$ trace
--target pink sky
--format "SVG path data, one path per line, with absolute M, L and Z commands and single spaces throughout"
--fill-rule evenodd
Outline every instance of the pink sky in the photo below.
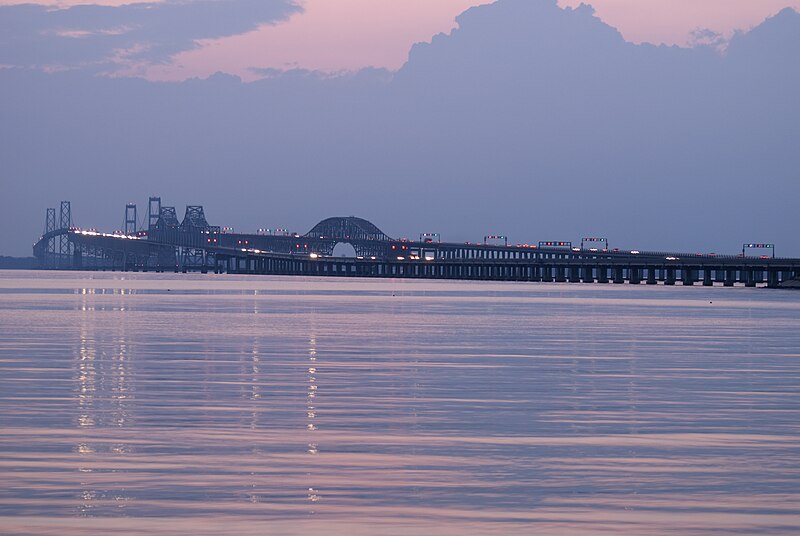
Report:
M 303 0 L 305 12 L 291 18 L 288 22 L 274 26 L 264 26 L 250 33 L 211 41 L 202 41 L 199 49 L 179 54 L 171 65 L 143 66 L 133 71 L 154 79 L 182 79 L 194 76 L 203 77 L 218 71 L 237 74 L 246 79 L 254 79 L 251 67 L 287 69 L 295 67 L 328 71 L 353 70 L 369 66 L 397 69 L 405 62 L 410 47 L 414 42 L 427 41 L 438 32 L 448 32 L 455 26 L 454 18 L 468 7 L 489 2 L 478 0 Z M 691 30 L 706 28 L 729 35 L 737 29 L 749 29 L 786 6 L 800 10 L 800 0 L 593 0 L 598 16 L 619 30 L 630 41 L 685 45 Z M 56 3 L 63 6 L 86 3 L 91 0 L 69 0 Z M 578 6 L 582 0 L 558 0 L 561 6 Z M 118 0 L 105 0 L 94 3 L 117 5 L 127 2 Z M 21 3 L 13 0 L 0 0 L 0 4 Z
M 288 23 L 263 27 L 259 30 L 238 36 L 205 42 L 203 48 L 181 54 L 176 59 L 176 66 L 161 66 L 148 69 L 148 77 L 168 79 L 190 75 L 209 74 L 219 70 L 236 73 L 248 80 L 254 75 L 247 70 L 251 67 L 302 68 L 330 71 L 353 70 L 370 66 L 397 69 L 404 63 L 411 45 L 416 42 L 429 40 L 437 33 L 448 32 L 455 27 L 455 17 L 468 8 L 485 2 L 473 0 L 307 0 L 302 2 L 305 12 L 292 17 Z

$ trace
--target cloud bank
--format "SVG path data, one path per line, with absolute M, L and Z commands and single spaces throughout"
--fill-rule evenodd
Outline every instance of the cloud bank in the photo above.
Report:
M 19 66 L 57 66 L 61 68 L 107 68 L 113 64 L 143 62 L 153 63 L 164 62 L 179 52 L 194 48 L 199 39 L 210 39 L 239 34 L 255 29 L 260 25 L 282 21 L 301 10 L 297 2 L 290 0 L 166 0 L 162 2 L 142 2 L 118 6 L 80 5 L 63 8 L 31 4 L 0 6 L 0 64 Z
M 26 254 L 43 224 L 44 208 L 70 198 L 79 225 L 118 227 L 125 203 L 159 193 L 168 204 L 204 204 L 210 222 L 245 229 L 282 226 L 304 233 L 320 219 L 335 215 L 356 215 L 370 219 L 390 235 L 414 237 L 418 232 L 440 232 L 447 241 L 479 240 L 486 234 L 508 234 L 513 242 L 574 239 L 591 235 L 609 236 L 613 247 L 659 248 L 698 251 L 736 252 L 743 242 L 775 241 L 779 255 L 800 255 L 800 243 L 795 232 L 800 166 L 800 14 L 785 9 L 749 33 L 735 35 L 724 55 L 711 43 L 690 49 L 630 44 L 586 8 L 561 10 L 553 0 L 502 0 L 464 12 L 457 30 L 414 47 L 407 63 L 396 75 L 374 69 L 336 78 L 300 71 L 271 73 L 268 79 L 246 84 L 226 74 L 174 84 L 92 77 L 80 72 L 48 74 L 16 69 L 0 70 L 0 170 L 7 194 L 0 198 L 0 228 L 31 231 L 3 238 L 5 253 Z

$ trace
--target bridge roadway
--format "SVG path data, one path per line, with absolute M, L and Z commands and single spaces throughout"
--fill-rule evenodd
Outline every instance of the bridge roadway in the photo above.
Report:
M 800 259 L 772 259 L 729 257 L 680 257 L 668 254 L 595 254 L 587 251 L 571 252 L 538 249 L 538 258 L 450 258 L 400 257 L 385 259 L 329 257 L 312 257 L 303 255 L 245 252 L 227 254 L 220 252 L 224 258 L 219 268 L 230 273 L 248 274 L 441 279 L 464 279 L 468 280 L 615 283 L 682 285 L 701 284 L 708 287 L 716 283 L 731 287 L 738 283 L 750 287 L 763 283 L 772 288 L 779 287 L 781 283 L 800 277 Z
M 34 253 L 44 267 L 65 269 L 204 272 L 352 277 L 380 277 L 517 281 L 677 284 L 715 284 L 777 287 L 786 281 L 800 279 L 800 259 L 791 259 L 660 252 L 604 250 L 520 245 L 420 242 L 390 238 L 368 221 L 353 217 L 325 219 L 305 235 L 294 234 L 281 236 L 225 233 L 207 224 L 201 207 L 188 207 L 184 223 L 178 223 L 173 207 L 163 207 L 160 220 L 147 231 L 132 235 L 108 234 L 71 228 L 48 231 L 34 246 Z M 357 258 L 332 257 L 332 253 L 337 243 L 350 243 L 356 251 Z M 66 236 L 71 244 L 70 253 L 53 253 L 53 242 Z
M 511 246 L 447 243 L 397 242 L 394 257 L 336 257 L 304 253 L 276 253 L 245 247 L 206 245 L 203 251 L 213 257 L 213 263 L 194 267 L 181 266 L 179 262 L 152 266 L 136 262 L 124 263 L 115 269 L 138 271 L 194 271 L 242 274 L 438 279 L 460 279 L 471 280 L 654 284 L 675 285 L 713 284 L 778 287 L 781 283 L 800 277 L 800 259 L 764 258 L 733 256 L 715 256 L 643 251 L 639 253 Z M 128 257 L 135 260 L 153 253 L 171 250 L 172 246 L 146 239 L 77 231 L 69 231 L 70 238 L 80 249 L 91 248 L 125 251 Z M 74 268 L 94 269 L 91 265 Z

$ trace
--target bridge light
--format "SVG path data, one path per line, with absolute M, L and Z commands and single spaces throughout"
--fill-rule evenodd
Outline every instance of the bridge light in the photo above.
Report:
M 320 256 L 318 254 L 314 253 L 310 253 L 309 257 L 312 259 L 316 259 Z

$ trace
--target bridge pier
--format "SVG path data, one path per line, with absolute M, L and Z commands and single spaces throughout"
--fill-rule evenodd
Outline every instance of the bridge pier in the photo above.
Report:
M 780 281 L 780 275 L 779 271 L 775 270 L 768 270 L 767 275 L 767 284 L 768 288 L 778 288 Z
M 674 286 L 676 282 L 676 269 L 668 266 L 665 270 L 666 274 L 665 277 L 664 284 L 668 286 Z
M 567 282 L 565 274 L 566 270 L 566 269 L 563 265 L 558 265 L 557 267 L 556 265 L 556 270 L 555 281 L 559 283 Z
M 569 282 L 573 283 L 577 283 L 581 281 L 580 270 L 580 266 L 569 266 Z
M 726 269 L 725 272 L 725 277 L 723 285 L 726 287 L 733 287 L 736 281 L 736 269 Z
M 756 282 L 755 271 L 752 269 L 744 269 L 745 287 L 751 287 L 751 288 L 756 286 Z
M 608 266 L 599 266 L 597 269 L 597 282 L 605 284 L 609 283 L 608 272 Z
M 590 265 L 582 266 L 582 281 L 585 283 L 594 283 L 595 280 L 593 272 L 594 268 Z
M 695 284 L 694 270 L 691 268 L 682 269 L 682 284 L 685 286 L 691 286 Z
M 637 285 L 641 283 L 641 269 L 638 267 L 629 267 L 629 283 Z
M 704 271 L 703 286 L 713 286 L 712 272 L 709 268 L 704 268 Z
M 649 267 L 647 270 L 648 273 L 647 278 L 646 284 L 649 285 L 656 285 L 657 283 L 657 279 L 656 274 L 657 270 L 653 267 Z
M 614 267 L 613 270 L 613 283 L 616 284 L 623 284 L 624 282 L 624 272 L 622 267 Z

